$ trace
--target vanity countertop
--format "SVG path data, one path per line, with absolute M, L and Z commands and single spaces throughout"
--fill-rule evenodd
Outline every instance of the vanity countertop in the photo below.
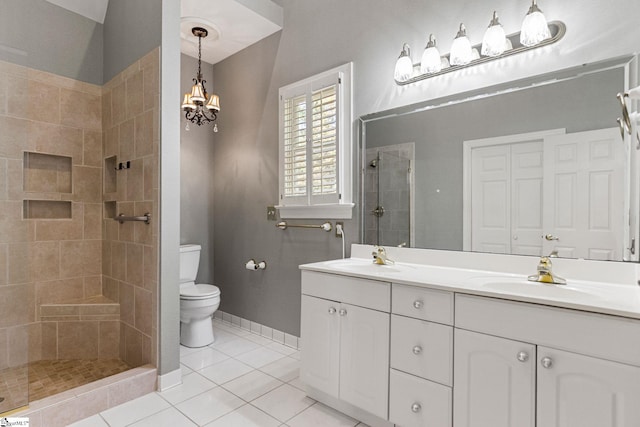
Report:
M 432 288 L 461 293 L 492 297 L 606 314 L 640 319 L 640 286 L 631 283 L 627 284 L 567 279 L 567 285 L 552 285 L 527 281 L 527 275 L 472 269 L 402 262 L 397 262 L 392 265 L 378 265 L 366 258 L 348 258 L 300 265 L 301 270 L 327 273 L 385 281 L 393 283 Z

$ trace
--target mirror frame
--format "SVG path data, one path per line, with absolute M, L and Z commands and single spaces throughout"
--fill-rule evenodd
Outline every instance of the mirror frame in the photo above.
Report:
M 548 85 L 573 79 L 592 73 L 620 68 L 624 69 L 624 90 L 626 91 L 631 87 L 635 87 L 640 79 L 639 70 L 640 55 L 630 54 L 605 60 L 538 75 L 526 78 L 498 84 L 437 98 L 366 114 L 361 116 L 357 120 L 358 146 L 357 160 L 359 164 L 358 189 L 359 210 L 358 214 L 359 228 L 358 242 L 362 244 L 365 240 L 365 193 L 364 189 L 366 165 L 366 127 L 367 123 L 391 117 L 395 117 L 449 106 L 465 102 L 488 98 L 544 85 Z M 624 240 L 636 248 L 631 258 L 624 256 L 622 260 L 616 262 L 633 261 L 637 263 L 640 259 L 640 249 L 638 245 L 640 234 L 640 224 L 635 224 L 636 231 L 632 234 L 627 220 L 630 214 L 626 212 L 624 220 Z M 640 182 L 640 171 L 635 170 L 632 177 L 628 170 L 625 180 L 625 192 L 629 194 L 630 182 Z M 640 214 L 640 193 L 629 208 Z M 627 135 L 624 140 L 624 144 L 630 144 L 631 138 Z M 640 157 L 640 148 L 636 148 L 636 153 Z M 612 122 L 612 127 L 617 125 Z

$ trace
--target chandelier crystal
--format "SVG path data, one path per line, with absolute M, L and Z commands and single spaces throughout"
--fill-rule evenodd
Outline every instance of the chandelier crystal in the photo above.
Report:
M 190 93 L 185 93 L 181 107 L 185 114 L 185 118 L 191 122 L 199 125 L 210 123 L 217 119 L 217 114 L 220 110 L 219 96 L 215 94 L 208 95 L 205 86 L 206 80 L 202 79 L 201 66 L 201 40 L 208 35 L 208 31 L 200 27 L 194 27 L 192 30 L 193 35 L 198 37 L 198 69 L 196 78 L 193 79 L 194 84 Z M 214 125 L 214 131 L 217 131 L 217 125 Z

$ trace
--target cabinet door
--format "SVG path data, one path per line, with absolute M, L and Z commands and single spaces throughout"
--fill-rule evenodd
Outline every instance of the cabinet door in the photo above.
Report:
M 388 397 L 389 354 L 390 314 L 342 303 L 340 313 L 341 324 L 340 355 L 340 398 L 343 400 L 382 418 L 387 419 Z M 307 342 L 303 341 L 303 349 Z
M 454 427 L 535 427 L 535 346 L 533 345 L 477 333 L 456 329 L 454 345 Z
M 300 378 L 306 384 L 335 397 L 339 397 L 339 362 L 340 328 L 339 303 L 332 301 L 303 295 L 301 307 L 301 336 L 303 343 L 301 350 Z
M 538 427 L 637 427 L 640 423 L 640 368 L 632 366 L 548 348 L 538 347 L 538 389 L 537 393 L 538 411 Z

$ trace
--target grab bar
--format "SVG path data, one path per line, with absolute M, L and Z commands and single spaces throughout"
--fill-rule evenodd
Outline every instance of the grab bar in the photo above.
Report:
M 331 223 L 327 221 L 320 225 L 305 225 L 289 224 L 285 221 L 281 221 L 276 224 L 276 227 L 282 230 L 285 230 L 290 227 L 293 228 L 317 228 L 327 232 L 330 232 L 333 228 Z
M 116 217 L 112 218 L 117 221 L 121 224 L 126 221 L 140 221 L 145 223 L 146 224 L 150 224 L 151 213 L 146 213 L 142 216 L 125 216 L 124 214 L 120 214 Z

